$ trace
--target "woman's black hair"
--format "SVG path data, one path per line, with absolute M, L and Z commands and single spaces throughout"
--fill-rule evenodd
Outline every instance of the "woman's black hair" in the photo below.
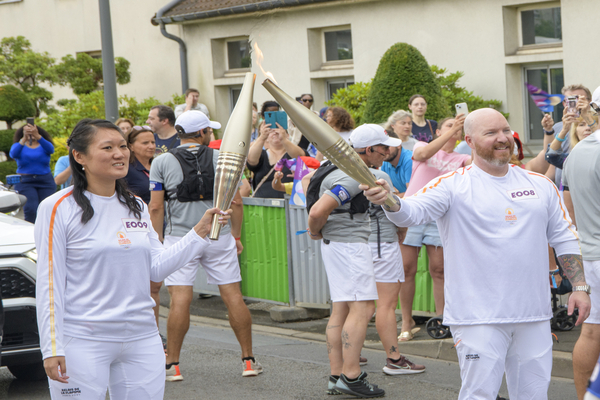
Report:
M 267 109 L 271 107 L 277 107 L 278 109 L 278 110 L 282 107 L 275 101 L 271 101 L 273 100 L 269 101 L 266 101 L 262 104 L 260 113 L 263 118 L 264 118 L 264 114 Z
M 53 139 L 52 138 L 49 133 L 42 128 L 36 125 L 38 132 L 43 138 L 47 140 L 54 145 Z M 18 128 L 13 137 L 13 143 L 19 142 L 23 137 L 24 133 L 23 127 L 19 128 L 19 130 Z
M 86 119 L 82 119 L 77 124 L 73 130 L 67 142 L 69 149 L 69 160 L 72 171 L 73 185 L 73 196 L 75 201 L 81 208 L 83 212 L 81 219 L 82 224 L 86 223 L 94 216 L 94 210 L 89 200 L 84 193 L 87 188 L 88 184 L 87 178 L 81 164 L 76 161 L 73 155 L 73 150 L 86 155 L 98 129 L 111 129 L 123 134 L 118 127 L 109 121 L 100 119 L 96 120 Z M 115 187 L 118 199 L 122 204 L 126 205 L 129 210 L 137 219 L 141 218 L 142 207 L 134 195 L 127 188 L 126 180 L 122 178 L 116 180 Z

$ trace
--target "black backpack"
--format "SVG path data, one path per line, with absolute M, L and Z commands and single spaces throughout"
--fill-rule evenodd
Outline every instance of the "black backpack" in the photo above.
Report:
M 321 185 L 326 176 L 339 168 L 328 160 L 319 167 L 311 179 L 307 191 L 306 198 L 307 209 L 309 213 L 312 207 L 319 199 L 319 194 Z M 349 213 L 352 220 L 354 214 L 362 214 L 368 211 L 369 207 L 369 202 L 362 192 L 351 199 L 349 209 L 336 209 L 332 211 L 332 214 L 345 213 Z
M 188 151 L 189 147 L 181 148 L 180 147 L 169 150 L 179 162 L 183 173 L 183 180 L 177 187 L 175 191 L 165 192 L 167 200 L 176 198 L 180 202 L 189 202 L 213 199 L 213 190 L 215 173 L 213 163 L 213 149 L 201 144 L 196 152 Z M 176 192 L 174 197 L 173 192 Z

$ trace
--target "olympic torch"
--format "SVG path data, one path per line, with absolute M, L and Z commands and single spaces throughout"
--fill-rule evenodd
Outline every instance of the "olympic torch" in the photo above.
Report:
M 299 103 L 292 98 L 270 80 L 266 79 L 262 84 L 271 94 L 275 99 L 284 109 L 297 127 L 319 151 L 335 164 L 339 169 L 358 182 L 373 187 L 377 187 L 376 178 L 369 170 L 367 166 L 350 145 L 324 121 L 310 110 Z M 395 199 L 391 194 L 388 194 L 385 204 L 390 207 L 397 203 Z
M 219 154 L 215 176 L 213 206 L 223 210 L 228 210 L 237 191 L 245 165 L 250 145 L 251 135 L 253 90 L 256 74 L 246 73 L 242 89 L 224 132 Z M 221 226 L 218 222 L 218 215 L 214 215 L 209 236 L 210 240 L 218 240 Z

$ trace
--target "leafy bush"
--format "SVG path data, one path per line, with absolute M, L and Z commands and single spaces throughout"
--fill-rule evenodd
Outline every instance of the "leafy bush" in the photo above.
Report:
M 408 101 L 411 96 L 418 93 L 426 98 L 428 105 L 426 118 L 438 120 L 448 115 L 448 109 L 446 105 L 439 85 L 427 62 L 420 52 L 414 47 L 405 43 L 396 43 L 382 56 L 368 95 L 364 115 L 363 123 L 380 123 L 385 121 L 395 110 L 408 108 Z
M 6 129 L 8 130 L 0 130 L 0 151 L 4 152 L 8 157 L 10 149 L 13 143 L 13 139 L 15 131 L 16 130 L 10 129 Z
M 92 92 L 100 89 L 103 82 L 103 70 L 101 58 L 94 58 L 85 53 L 78 53 L 75 58 L 70 54 L 61 58 L 62 62 L 54 67 L 56 72 L 59 84 L 64 85 L 69 85 L 76 95 L 88 94 Z M 131 76 L 129 70 L 130 62 L 124 58 L 116 56 L 115 60 L 116 80 L 118 84 L 122 85 L 130 82 Z
M 25 92 L 12 85 L 5 85 L 0 87 L 0 121 L 5 121 L 9 129 L 11 128 L 13 123 L 20 120 L 23 120 L 28 117 L 32 117 L 37 113 L 34 105 Z
M 55 164 L 60 157 L 68 155 L 67 138 L 65 137 L 54 137 L 53 139 L 55 152 L 51 155 L 50 164 L 50 168 L 53 174 L 54 172 Z
M 333 98 L 325 103 L 328 106 L 335 106 L 342 107 L 350 113 L 354 120 L 357 127 L 363 123 L 363 117 L 366 106 L 368 94 L 371 86 L 371 82 L 358 82 L 352 85 L 351 85 L 346 88 L 340 89 L 334 94 Z
M 56 103 L 63 108 L 62 111 L 53 112 L 40 119 L 39 125 L 48 131 L 53 138 L 60 137 L 68 137 L 78 121 L 84 118 L 101 119 L 105 118 L 104 98 L 102 91 L 97 91 L 79 96 L 79 100 L 60 100 Z
M 452 73 L 447 73 L 447 69 L 432 65 L 431 70 L 441 88 L 443 96 L 448 107 L 448 115 L 454 115 L 453 106 L 458 103 L 467 103 L 470 112 L 477 109 L 490 107 L 495 109 L 502 113 L 507 119 L 510 114 L 501 112 L 502 101 L 498 100 L 484 100 L 482 97 L 474 95 L 472 91 L 469 91 L 465 88 L 458 86 L 458 80 L 465 75 L 460 71 Z
M 4 183 L 6 183 L 6 176 L 9 175 L 16 174 L 17 166 L 16 161 L 7 161 L 3 162 L 0 162 L 0 181 Z
M 134 98 L 125 95 L 119 97 L 119 117 L 129 118 L 134 121 L 138 125 L 144 125 L 148 117 L 149 112 L 152 107 L 156 105 L 161 104 L 160 101 L 153 97 L 146 98 L 139 102 Z

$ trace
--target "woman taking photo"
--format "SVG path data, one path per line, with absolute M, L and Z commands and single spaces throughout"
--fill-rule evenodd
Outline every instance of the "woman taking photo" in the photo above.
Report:
M 39 203 L 47 197 L 53 194 L 56 190 L 56 185 L 50 167 L 50 157 L 54 152 L 54 148 L 52 139 L 48 133 L 43 129 L 37 126 L 29 124 L 16 130 L 13 140 L 13 144 L 10 149 L 9 156 L 17 161 L 17 172 L 20 176 L 20 183 L 15 185 L 16 191 L 27 197 L 27 201 L 24 207 L 24 219 L 29 222 L 34 223 L 36 219 L 37 211 Z
M 402 341 L 407 341 L 412 339 L 415 332 L 415 323 L 412 317 L 412 311 L 415 292 L 415 279 L 418 263 L 418 255 L 425 244 L 429 261 L 429 270 L 433 283 L 433 288 L 436 310 L 436 314 L 442 314 L 444 305 L 444 274 L 443 249 L 438 228 L 435 221 L 425 224 L 408 228 L 404 242 L 400 245 L 404 267 L 405 279 L 400 292 L 400 300 L 402 311 L 402 324 L 401 333 L 398 339 Z M 411 196 L 419 191 L 432 180 L 437 177 L 465 166 L 471 163 L 471 157 L 454 152 L 454 144 L 460 139 L 465 119 L 465 115 L 461 114 L 455 118 L 446 118 L 440 121 L 439 125 L 441 129 L 436 132 L 437 138 L 430 143 L 419 142 L 414 146 L 412 176 L 404 197 Z
M 35 240 L 38 253 L 36 290 L 37 316 L 44 367 L 49 378 L 51 397 L 55 399 L 63 398 L 63 393 L 75 390 L 82 399 L 104 399 L 108 388 L 111 399 L 163 399 L 165 384 L 165 356 L 154 317 L 148 281 L 160 281 L 204 251 L 209 244 L 205 237 L 210 230 L 212 216 L 221 211 L 209 209 L 199 222 L 181 241 L 165 250 L 151 224 L 147 206 L 127 190 L 123 179 L 127 173 L 129 153 L 125 139 L 119 129 L 109 121 L 83 119 L 76 125 L 68 141 L 74 185 L 51 196 L 40 205 L 38 220 L 35 227 Z M 228 211 L 218 219 L 224 223 L 229 219 Z
M 130 151 L 129 168 L 125 179 L 130 190 L 134 194 L 140 197 L 148 205 L 150 201 L 149 176 L 150 164 L 154 156 L 155 150 L 155 143 L 154 134 L 149 130 L 139 126 L 135 126 L 126 137 L 127 139 L 127 145 Z
M 283 198 L 285 193 L 272 189 L 272 183 L 274 176 L 274 167 L 280 159 L 292 159 L 297 157 L 306 155 L 305 151 L 290 141 L 287 132 L 278 123 L 275 129 L 263 122 L 259 128 L 259 137 L 252 143 L 248 154 L 247 165 L 249 170 L 254 173 L 252 185 L 254 193 L 252 197 L 267 198 Z M 283 183 L 292 182 L 293 178 L 287 176 L 292 173 L 285 165 L 282 170 L 284 174 Z
M 425 115 L 427 111 L 427 103 L 423 95 L 416 94 L 410 97 L 408 106 L 411 111 L 413 119 L 411 132 L 413 136 L 416 140 L 428 143 L 434 139 L 438 125 L 436 121 L 425 119 Z
M 388 133 L 393 132 L 402 140 L 402 147 L 403 149 L 412 151 L 415 145 L 418 141 L 411 136 L 413 123 L 411 113 L 404 110 L 397 110 L 389 117 L 384 127 L 384 128 Z

